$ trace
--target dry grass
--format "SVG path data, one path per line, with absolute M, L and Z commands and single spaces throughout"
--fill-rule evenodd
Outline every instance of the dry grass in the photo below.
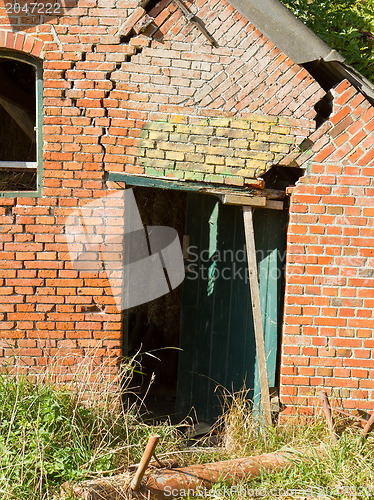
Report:
M 271 428 L 263 429 L 258 418 L 253 412 L 244 390 L 235 395 L 228 396 L 226 400 L 228 408 L 222 419 L 224 431 L 224 444 L 231 457 L 242 457 L 277 451 L 293 451 L 295 458 L 289 468 L 275 472 L 264 472 L 260 478 L 251 478 L 232 488 L 219 484 L 214 487 L 212 494 L 216 499 L 240 500 L 246 498 L 255 498 L 293 500 L 327 499 L 331 500 L 374 499 L 374 440 L 372 436 L 366 441 L 362 440 L 361 431 L 354 421 L 334 415 L 341 434 L 339 441 L 336 445 L 332 444 L 326 422 L 323 416 L 293 418 Z
M 356 427 L 344 427 L 343 421 L 338 422 L 343 433 L 337 446 L 332 446 L 326 424 L 322 417 L 311 418 L 308 422 L 295 420 L 264 430 L 254 413 L 244 391 L 226 397 L 227 410 L 218 425 L 222 438 L 221 446 L 186 448 L 186 440 L 177 427 L 168 423 L 152 426 L 144 423 L 139 412 L 139 405 L 128 405 L 126 395 L 131 389 L 132 376 L 137 367 L 134 359 L 125 360 L 121 366 L 113 370 L 113 360 L 108 357 L 99 366 L 95 361 L 95 353 L 91 352 L 74 364 L 66 353 L 62 356 L 57 354 L 49 365 L 25 377 L 25 367 L 20 357 L 15 356 L 13 362 L 0 377 L 0 499 L 5 500 L 56 500 L 61 498 L 60 489 L 62 483 L 79 484 L 82 480 L 99 478 L 103 485 L 109 476 L 123 474 L 111 482 L 115 490 L 126 492 L 131 474 L 123 472 L 138 463 L 150 435 L 159 434 L 161 438 L 157 450 L 158 459 L 176 461 L 181 465 L 209 462 L 282 450 L 304 450 L 308 460 L 295 453 L 295 466 L 282 471 L 264 474 L 259 478 L 250 478 L 235 489 L 225 489 L 223 484 L 216 485 L 212 493 L 218 499 L 240 500 L 251 497 L 292 499 L 315 498 L 317 493 L 334 492 L 324 497 L 331 499 L 374 498 L 371 488 L 374 483 L 374 451 L 372 438 L 363 442 Z M 322 448 L 323 454 L 312 452 Z M 121 397 L 121 386 L 125 397 Z M 63 498 L 69 499 L 68 492 Z

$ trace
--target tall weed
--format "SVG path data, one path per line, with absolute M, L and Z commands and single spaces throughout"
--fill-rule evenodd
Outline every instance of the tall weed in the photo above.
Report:
M 99 367 L 93 364 L 94 356 L 88 356 L 74 369 L 69 383 L 64 382 L 66 373 L 61 367 L 65 366 L 63 359 L 57 357 L 54 363 L 42 372 L 26 377 L 19 363 L 0 374 L 0 499 L 5 500 L 47 500 L 57 498 L 61 483 L 119 472 L 126 467 L 139 461 L 150 434 L 157 432 L 161 435 L 160 452 L 167 452 L 174 446 L 178 449 L 176 429 L 168 424 L 154 428 L 142 422 L 136 406 L 129 406 L 123 398 L 119 386 L 127 391 L 136 365 L 134 360 L 128 360 L 109 381 L 107 374 L 108 362 Z

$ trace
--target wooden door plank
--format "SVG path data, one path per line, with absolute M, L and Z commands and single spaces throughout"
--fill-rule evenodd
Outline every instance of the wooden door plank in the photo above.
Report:
M 253 218 L 252 207 L 247 206 L 243 206 L 243 215 L 245 232 L 247 256 L 252 305 L 253 317 L 259 372 L 261 391 L 261 404 L 263 413 L 263 417 L 265 426 L 272 426 L 271 413 L 270 398 L 267 369 L 267 364 L 264 337 L 260 297 L 260 293 L 257 269 L 257 265 L 255 245 L 253 225 Z

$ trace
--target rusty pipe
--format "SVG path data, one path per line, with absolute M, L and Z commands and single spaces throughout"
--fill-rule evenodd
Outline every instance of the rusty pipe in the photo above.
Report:
M 150 436 L 137 470 L 134 477 L 131 482 L 130 486 L 133 491 L 137 491 L 139 489 L 141 481 L 147 468 L 152 457 L 154 455 L 155 449 L 160 438 L 159 434 L 158 435 Z
M 334 411 L 347 417 L 355 420 L 360 424 L 362 428 L 364 428 L 368 421 L 362 418 L 352 414 L 346 411 L 341 409 L 342 408 L 336 408 L 335 406 Z
M 321 392 L 320 390 L 320 398 L 323 410 L 325 414 L 326 420 L 331 434 L 331 438 L 333 443 L 336 444 L 338 440 L 338 437 L 336 431 L 335 423 L 332 414 L 328 398 L 326 391 L 322 390 Z
M 215 483 L 220 482 L 230 485 L 232 485 L 251 476 L 253 477 L 261 475 L 265 471 L 272 470 L 274 471 L 283 469 L 292 464 L 295 464 L 295 455 L 288 452 L 276 452 L 257 456 L 205 464 L 167 470 L 153 471 L 148 477 L 142 491 L 146 495 L 150 494 L 150 498 L 157 500 L 163 500 L 169 498 L 184 496 L 188 490 L 191 495 L 198 493 L 206 493 Z
M 150 471 L 140 488 L 139 497 L 136 491 L 131 494 L 138 498 L 146 498 L 150 500 L 163 500 L 181 497 L 207 496 L 209 490 L 217 482 L 230 486 L 234 485 L 243 480 L 261 475 L 265 471 L 277 471 L 297 464 L 295 458 L 299 457 L 303 460 L 313 456 L 324 454 L 324 447 L 322 446 L 309 451 L 301 450 L 294 452 L 281 451 L 262 455 L 213 463 L 194 465 L 181 468 L 157 470 Z M 92 500 L 99 500 L 105 498 L 109 500 L 129 499 L 129 489 L 128 474 L 124 473 L 120 475 L 86 481 L 77 486 L 73 487 L 73 498 L 81 497 Z
M 374 425 L 374 412 L 373 412 L 370 417 L 368 421 L 366 422 L 365 427 L 364 427 L 362 432 L 362 436 L 366 439 L 368 434 L 370 433 Z

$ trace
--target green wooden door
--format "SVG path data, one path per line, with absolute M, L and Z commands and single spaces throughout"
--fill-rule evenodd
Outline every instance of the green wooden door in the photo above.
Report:
M 177 397 L 177 413 L 185 415 L 194 407 L 199 420 L 212 422 L 221 412 L 222 394 L 227 390 L 231 392 L 239 390 L 245 386 L 252 400 L 260 392 L 256 372 L 256 352 L 245 247 L 243 216 L 241 207 L 222 205 L 215 197 L 192 193 L 188 197 L 186 233 L 189 237 L 189 255 L 186 264 L 186 277 L 183 284 L 180 342 L 181 351 L 179 357 Z M 286 214 L 279 211 L 256 209 L 254 215 L 256 246 L 259 268 L 260 289 L 264 320 L 266 350 L 268 361 L 269 385 L 274 385 L 275 378 L 282 275 L 281 270 L 285 244 Z

